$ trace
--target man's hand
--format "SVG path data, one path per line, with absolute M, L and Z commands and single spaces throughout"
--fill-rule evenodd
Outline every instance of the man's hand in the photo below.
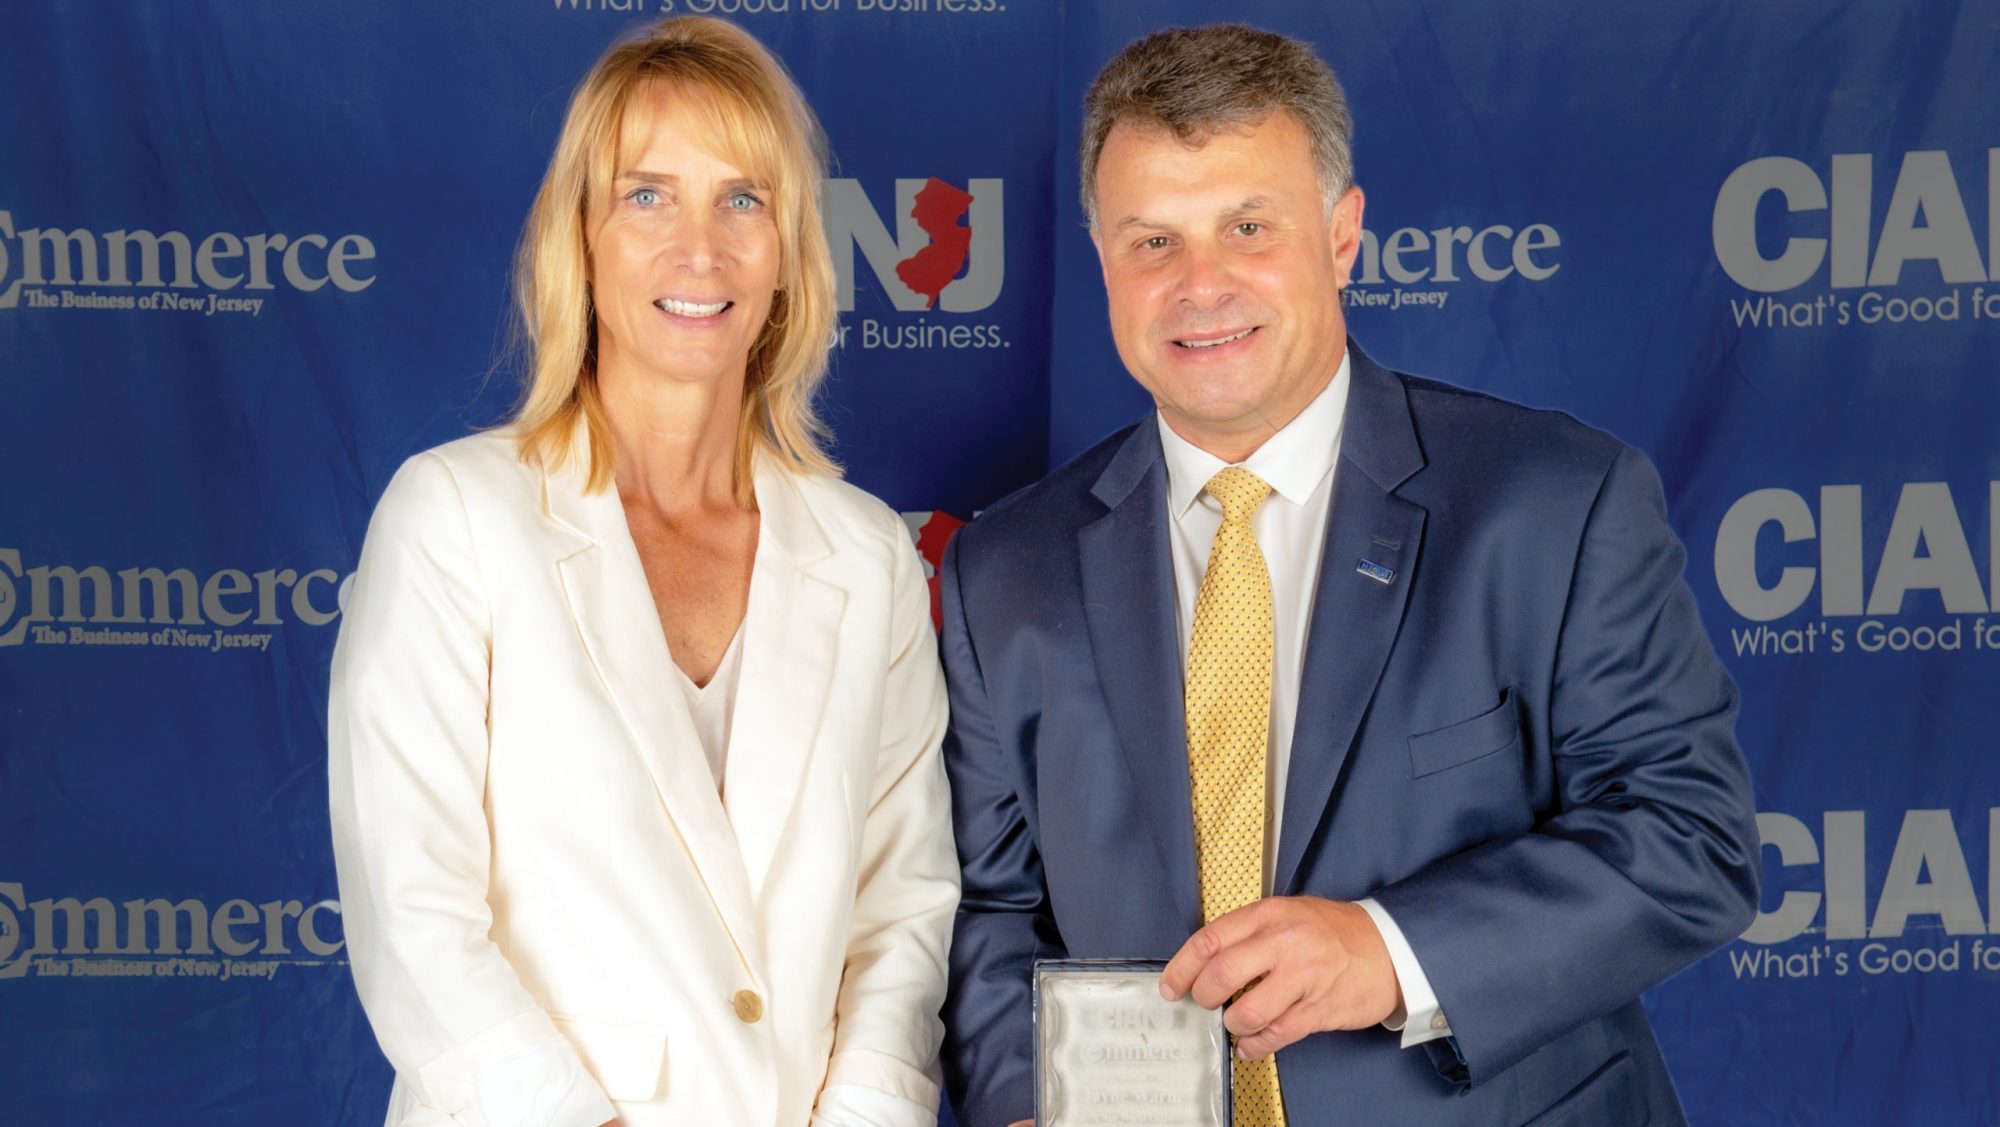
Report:
M 1307 896 L 1267 898 L 1221 916 L 1195 933 L 1171 960 L 1162 975 L 1160 991 L 1170 1001 L 1189 994 L 1204 1008 L 1213 1009 L 1235 998 L 1225 1011 L 1225 1027 L 1236 1036 L 1239 1056 L 1256 1060 L 1317 1031 L 1363 1029 L 1381 1023 L 1403 1007 L 1401 992 L 1387 949 L 1373 921 L 1359 905 Z

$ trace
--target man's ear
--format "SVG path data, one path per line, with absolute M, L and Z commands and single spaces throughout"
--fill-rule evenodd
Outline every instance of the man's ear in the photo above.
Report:
M 1365 197 L 1359 186 L 1350 186 L 1335 204 L 1328 220 L 1330 239 L 1338 275 L 1338 285 L 1343 288 L 1348 284 L 1360 247 Z

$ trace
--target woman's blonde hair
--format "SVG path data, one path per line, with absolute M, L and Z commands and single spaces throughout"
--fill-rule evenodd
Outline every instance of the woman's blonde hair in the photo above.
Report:
M 516 257 L 514 282 L 520 329 L 531 366 L 527 389 L 512 418 L 523 460 L 556 470 L 580 453 L 571 447 L 579 419 L 587 426 L 588 491 L 602 490 L 613 480 L 612 446 L 596 379 L 596 318 L 591 296 L 587 220 L 596 199 L 610 189 L 624 117 L 637 98 L 662 87 L 693 95 L 712 113 L 719 154 L 768 187 L 781 247 L 779 286 L 768 320 L 750 349 L 737 443 L 737 496 L 747 504 L 752 497 L 751 462 L 759 446 L 798 472 L 840 473 L 824 447 L 831 435 L 814 410 L 814 397 L 824 377 L 836 319 L 832 265 L 821 222 L 819 191 L 828 164 L 824 133 L 782 64 L 749 34 L 719 19 L 685 16 L 666 19 L 605 52 L 574 93 L 547 173 L 528 216 Z

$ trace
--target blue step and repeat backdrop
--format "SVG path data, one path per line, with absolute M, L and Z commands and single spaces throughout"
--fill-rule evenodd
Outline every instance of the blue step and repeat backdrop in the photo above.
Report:
M 511 0 L 248 4 L 49 1 L 9 6 L 0 40 L 0 732 L 0 1122 L 375 1124 L 389 1079 L 349 984 L 325 811 L 325 702 L 330 654 L 370 506 L 404 456 L 498 418 L 517 387 L 505 358 L 506 264 L 572 85 L 612 37 L 669 11 L 730 15 L 779 50 L 824 118 L 839 161 L 825 193 L 844 311 L 829 410 L 851 478 L 901 509 L 930 560 L 960 521 L 1147 408 L 1117 363 L 1074 189 L 1078 105 L 1095 68 L 1132 37 L 1170 23 L 1240 18 L 1311 39 L 1339 69 L 1354 105 L 1369 232 L 1347 308 L 1357 338 L 1386 363 L 1572 413 L 1641 447 L 1659 463 L 1707 626 L 1745 695 L 1740 732 L 1756 778 L 1768 892 L 1749 934 L 1648 998 L 1691 1116 L 1699 1124 L 2000 1123 L 2000 573 L 2000 4 L 1609 4 L 1583 0 L 1243 0 Z M 967 261 L 937 295 L 910 292 L 894 268 L 930 243 L 912 201 L 934 179 L 967 195 Z

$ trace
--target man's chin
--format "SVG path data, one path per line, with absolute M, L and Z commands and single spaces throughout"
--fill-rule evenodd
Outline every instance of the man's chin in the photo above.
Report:
M 1224 403 L 1209 402 L 1192 406 L 1160 404 L 1163 416 L 1177 434 L 1198 446 L 1209 449 L 1218 444 L 1232 444 L 1237 440 L 1271 430 L 1264 422 L 1267 414 L 1254 403 L 1238 402 Z
M 1268 389 L 1259 385 L 1250 374 L 1218 369 L 1192 378 L 1162 381 L 1182 393 L 1163 397 L 1155 394 L 1156 401 L 1185 417 L 1210 425 L 1228 425 L 1237 420 L 1261 414 Z

